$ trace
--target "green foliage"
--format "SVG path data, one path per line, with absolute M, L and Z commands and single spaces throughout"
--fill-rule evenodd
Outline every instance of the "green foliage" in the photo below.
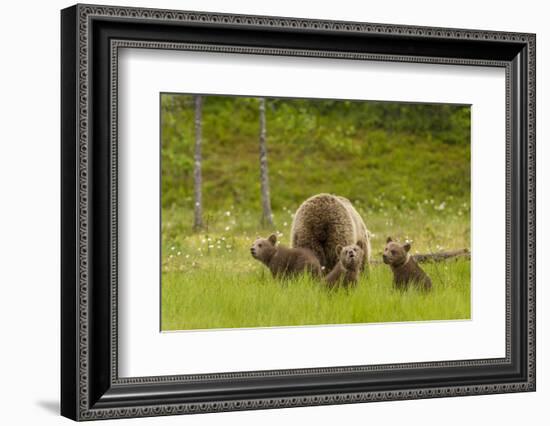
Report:
M 312 194 L 323 192 L 336 193 L 373 208 L 380 203 L 410 209 L 427 200 L 457 206 L 470 201 L 470 108 L 465 106 L 298 99 L 267 99 L 267 139 L 272 205 L 275 210 L 297 205 Z M 260 213 L 260 204 L 258 148 L 259 132 L 258 99 L 243 97 L 206 96 L 204 100 L 203 113 L 203 183 L 204 211 L 213 213 L 233 206 Z M 193 166 L 194 124 L 193 97 L 185 95 L 162 95 L 162 207 L 192 208 L 193 198 L 192 170 Z

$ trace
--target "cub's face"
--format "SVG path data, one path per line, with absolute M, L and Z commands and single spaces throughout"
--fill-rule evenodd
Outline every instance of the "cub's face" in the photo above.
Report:
M 262 238 L 255 240 L 250 249 L 252 257 L 256 259 L 261 261 L 265 261 L 273 256 L 273 255 L 276 250 L 276 246 L 277 238 L 275 234 L 273 234 L 266 239 Z
M 411 247 L 410 243 L 406 243 L 402 245 L 394 241 L 390 238 L 388 238 L 387 243 L 384 250 L 383 256 L 383 260 L 385 264 L 394 265 L 400 265 L 404 264 L 407 260 L 409 251 Z
M 354 245 L 349 245 L 342 248 L 341 249 L 339 258 L 343 266 L 347 269 L 355 269 L 360 266 L 363 258 L 364 254 L 363 250 L 360 245 L 356 244 L 352 244 Z

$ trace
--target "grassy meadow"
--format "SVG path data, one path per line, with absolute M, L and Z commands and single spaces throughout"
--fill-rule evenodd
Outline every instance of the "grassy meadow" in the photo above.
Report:
M 404 293 L 393 290 L 390 267 L 380 263 L 371 265 L 369 275 L 363 275 L 356 289 L 329 291 L 307 276 L 284 282 L 274 280 L 267 268 L 250 256 L 249 247 L 255 238 L 277 232 L 281 243 L 288 245 L 293 214 L 303 200 L 316 193 L 327 192 L 348 197 L 361 214 L 372 234 L 373 260 L 380 260 L 387 236 L 412 242 L 411 252 L 425 253 L 470 248 L 470 169 L 469 108 L 445 105 L 411 105 L 388 103 L 291 100 L 267 100 L 267 138 L 269 173 L 274 227 L 262 227 L 259 178 L 257 99 L 210 96 L 204 98 L 203 121 L 203 230 L 193 231 L 193 96 L 162 95 L 162 236 L 161 325 L 163 330 L 175 330 L 461 319 L 470 318 L 470 261 L 462 259 L 421 265 L 433 280 L 434 290 L 427 294 L 411 290 Z

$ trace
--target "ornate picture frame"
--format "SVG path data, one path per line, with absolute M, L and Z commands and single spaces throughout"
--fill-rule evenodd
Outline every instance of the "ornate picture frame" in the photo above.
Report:
M 61 153 L 62 229 L 61 336 L 61 414 L 75 420 L 86 420 L 289 407 L 531 391 L 535 388 L 535 35 L 518 33 L 254 16 L 87 5 L 77 5 L 61 11 L 62 93 Z M 118 50 L 125 47 L 151 49 L 201 51 L 282 56 L 499 67 L 506 71 L 506 245 L 506 356 L 502 358 L 378 365 L 329 366 L 321 368 L 122 378 L 118 374 L 117 270 L 118 248 L 117 124 Z

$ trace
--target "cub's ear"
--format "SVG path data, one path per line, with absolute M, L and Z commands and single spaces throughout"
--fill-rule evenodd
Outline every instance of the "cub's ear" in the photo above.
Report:
M 403 245 L 403 249 L 407 252 L 410 250 L 411 246 L 412 245 L 408 242 L 407 242 Z
M 366 246 L 365 241 L 362 240 L 358 240 L 356 243 L 357 247 L 358 246 L 363 250 L 367 249 L 366 248 Z
M 268 237 L 268 241 L 273 245 L 275 245 L 277 241 L 277 237 L 276 234 L 272 234 Z
M 338 255 L 339 257 L 343 249 L 343 246 L 341 245 L 337 245 L 335 249 L 337 257 Z
M 389 243 L 393 241 L 391 237 L 388 237 L 386 241 L 386 243 Z

